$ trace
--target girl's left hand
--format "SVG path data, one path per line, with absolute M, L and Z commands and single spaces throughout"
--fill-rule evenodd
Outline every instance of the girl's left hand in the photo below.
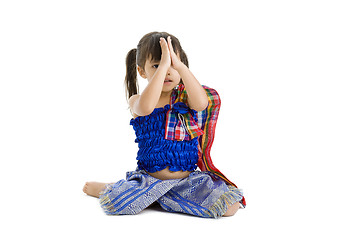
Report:
M 171 58 L 172 66 L 175 68 L 173 69 L 179 70 L 181 67 L 186 66 L 184 64 L 177 55 L 174 51 L 171 41 L 171 37 L 169 36 L 168 35 L 167 41 L 168 45 Z

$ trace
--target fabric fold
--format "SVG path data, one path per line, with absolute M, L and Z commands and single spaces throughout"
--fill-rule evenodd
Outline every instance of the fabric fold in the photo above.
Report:
M 106 185 L 106 188 L 101 192 L 100 199 L 101 206 L 106 214 L 111 215 L 132 215 L 137 214 L 155 202 L 158 202 L 163 209 L 170 212 L 179 212 L 207 218 L 218 218 L 224 215 L 230 205 L 237 202 L 241 201 L 243 197 L 242 191 L 231 186 L 227 186 L 224 181 L 212 179 L 211 173 L 196 171 L 192 172 L 187 178 L 181 179 L 160 180 L 151 176 L 143 170 L 127 172 L 126 180 L 121 180 L 116 183 Z
M 203 171 L 207 171 L 211 172 L 223 180 L 228 184 L 237 187 L 233 182 L 232 182 L 214 166 L 210 153 L 214 138 L 216 125 L 221 104 L 221 100 L 217 91 L 206 86 L 203 86 L 208 98 L 208 105 L 205 110 L 198 112 L 191 109 L 185 114 L 183 114 L 188 129 L 191 134 L 185 133 L 187 132 L 177 133 L 176 128 L 178 122 L 176 117 L 172 115 L 172 106 L 183 106 L 181 103 L 187 106 L 187 92 L 183 84 L 179 84 L 177 88 L 173 90 L 171 97 L 171 103 L 169 111 L 168 109 L 165 130 L 165 138 L 169 140 L 180 140 L 178 139 L 188 140 L 194 137 L 198 137 L 199 150 L 198 153 L 199 156 L 197 166 Z M 182 136 L 183 133 L 186 136 Z

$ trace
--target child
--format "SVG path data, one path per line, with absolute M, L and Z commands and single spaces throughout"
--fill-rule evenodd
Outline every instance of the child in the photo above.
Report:
M 177 38 L 165 32 L 152 32 L 145 35 L 140 41 L 136 49 L 129 50 L 126 60 L 127 70 L 125 80 L 130 109 L 134 118 L 129 122 L 134 128 L 139 149 L 137 156 L 137 171 L 128 172 L 125 180 L 121 180 L 112 184 L 93 182 L 87 182 L 83 190 L 86 194 L 100 198 L 101 205 L 106 214 L 116 215 L 131 214 L 136 214 L 156 202 L 165 210 L 171 212 L 180 212 L 198 216 L 215 218 L 234 215 L 239 208 L 244 208 L 246 204 L 242 192 L 219 171 L 212 163 L 210 155 L 210 149 L 213 142 L 215 128 L 221 101 L 216 91 L 200 84 L 188 68 L 188 59 Z M 142 78 L 148 79 L 148 84 L 142 93 L 138 95 L 137 70 Z M 202 171 L 195 170 L 198 166 Z

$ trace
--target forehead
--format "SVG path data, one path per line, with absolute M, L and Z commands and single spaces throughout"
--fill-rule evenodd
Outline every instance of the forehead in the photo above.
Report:
M 147 66 L 155 64 L 159 64 L 160 60 L 153 59 L 150 57 L 146 59 L 145 64 L 145 65 L 149 65 Z
M 146 61 L 150 63 L 158 63 L 161 61 L 157 59 L 152 59 L 151 57 L 146 60 Z

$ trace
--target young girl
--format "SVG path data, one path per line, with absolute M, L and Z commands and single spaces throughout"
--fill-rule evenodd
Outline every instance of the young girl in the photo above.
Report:
M 140 41 L 136 49 L 130 50 L 126 58 L 126 64 L 127 70 L 125 80 L 130 109 L 134 118 L 129 122 L 134 128 L 139 149 L 137 156 L 137 171 L 127 172 L 126 179 L 110 184 L 95 182 L 87 182 L 83 190 L 86 194 L 100 198 L 101 205 L 106 214 L 116 215 L 131 214 L 136 214 L 156 202 L 165 210 L 171 212 L 180 212 L 198 216 L 215 218 L 234 215 L 239 208 L 244 208 L 246 204 L 242 191 L 226 178 L 212 163 L 210 155 L 210 149 L 213 142 L 215 128 L 220 106 L 220 98 L 215 90 L 201 85 L 188 68 L 188 59 L 177 38 L 165 32 L 152 32 L 145 35 Z M 138 95 L 137 70 L 142 78 L 148 79 L 148 84 L 142 93 Z M 196 170 L 197 166 L 202 171 Z

